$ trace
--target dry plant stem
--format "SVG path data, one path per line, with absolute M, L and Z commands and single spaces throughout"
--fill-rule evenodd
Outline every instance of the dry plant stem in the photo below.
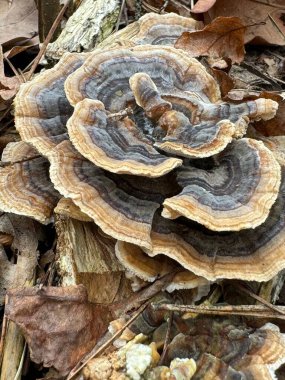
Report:
M 7 328 L 7 324 L 8 320 L 6 314 L 5 316 L 5 312 L 4 315 L 2 323 L 1 339 L 0 344 L 0 368 L 2 364 L 3 355 L 4 343 L 4 342 L 6 334 Z M 5 298 L 4 307 L 8 302 L 8 297 L 6 294 Z
M 262 306 L 253 305 L 249 305 L 231 306 L 233 305 L 225 306 L 205 306 L 185 305 L 163 304 L 157 305 L 159 304 L 152 303 L 152 307 L 156 310 L 175 311 L 183 313 L 187 312 L 196 314 L 217 315 L 235 315 L 249 317 L 267 318 L 274 319 L 285 320 L 285 315 L 279 313 L 281 312 L 285 312 L 285 306 L 279 307 L 279 312 L 271 311 L 273 312 L 268 311 L 268 307 Z
M 168 317 L 167 324 L 168 322 L 167 329 L 164 343 L 163 350 L 163 351 L 159 361 L 158 366 L 162 366 L 164 362 L 165 356 L 167 352 L 168 344 L 169 346 L 170 338 L 171 328 L 173 320 L 173 312 L 170 312 L 169 319 Z
M 0 162 L 0 167 L 5 167 L 16 164 L 21 163 L 32 160 L 33 159 L 43 157 L 40 155 L 35 155 L 35 156 L 21 160 L 16 161 L 12 162 L 10 161 L 4 162 Z
M 5 60 L 8 64 L 15 75 L 19 81 L 21 85 L 24 81 L 25 83 L 25 79 L 23 75 L 18 73 L 18 72 L 14 66 L 11 62 L 7 57 L 4 57 Z
M 248 289 L 244 286 L 243 285 L 237 284 L 237 288 L 241 290 L 243 292 L 247 294 L 264 305 L 273 310 L 283 315 L 285 315 L 285 310 L 280 310 L 280 308 L 274 305 L 273 305 L 258 295 L 254 293 L 250 290 Z
M 68 0 L 62 8 L 55 20 L 45 40 L 42 45 L 40 50 L 34 61 L 30 70 L 27 76 L 27 81 L 30 80 L 38 65 L 40 61 L 46 50 L 48 44 L 51 40 L 63 16 L 71 1 L 72 0 Z
M 282 87 L 277 83 L 275 82 L 280 82 L 284 84 L 285 82 L 284 82 L 275 78 L 273 79 L 267 75 L 263 73 L 255 67 L 252 66 L 244 62 L 243 62 L 239 65 L 242 67 L 243 67 L 249 71 L 272 84 L 275 88 L 277 90 L 282 90 Z
M 271 21 L 278 30 L 283 36 L 285 39 L 285 36 L 283 32 L 279 27 L 278 25 L 270 14 L 268 14 L 268 18 L 269 17 Z
M 118 18 L 115 28 L 115 32 L 117 32 L 119 28 L 120 22 L 122 17 L 123 11 L 125 7 L 125 0 L 122 0 L 122 2 L 120 10 L 118 17 Z
M 17 372 L 14 378 L 14 380 L 20 380 L 21 378 L 21 377 L 24 361 L 25 356 L 26 352 L 26 348 L 27 346 L 26 341 L 23 349 L 23 352 L 21 358 Z
M 97 356 L 103 353 L 122 333 L 133 321 L 135 321 L 138 316 L 142 313 L 144 309 L 148 306 L 149 302 L 147 302 L 139 308 L 131 318 L 127 321 L 123 327 L 119 330 L 105 343 L 96 351 L 93 353 L 88 355 L 88 358 L 84 360 L 84 361 L 77 364 L 71 371 L 68 376 L 66 380 L 69 380 L 73 378 L 78 372 L 82 370 L 85 365 L 92 359 Z

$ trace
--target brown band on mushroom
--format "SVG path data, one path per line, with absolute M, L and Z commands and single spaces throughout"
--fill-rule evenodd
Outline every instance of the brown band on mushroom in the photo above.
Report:
M 15 99 L 15 125 L 23 141 L 31 143 L 41 154 L 46 155 L 46 152 L 67 138 L 66 122 L 71 115 L 73 110 L 66 97 L 64 90 L 64 83 L 69 74 L 82 65 L 88 54 L 73 54 L 67 53 L 62 58 L 53 68 L 37 75 L 33 80 L 22 85 Z
M 159 206 L 158 204 L 150 201 L 139 199 L 122 191 L 119 187 L 119 178 L 117 183 L 108 177 L 104 171 L 85 159 L 74 149 L 69 141 L 64 141 L 51 151 L 48 155 L 51 164 L 50 173 L 51 179 L 57 189 L 64 197 L 69 198 L 85 213 L 93 219 L 98 226 L 100 226 L 105 233 L 117 239 L 130 242 L 143 247 L 151 248 L 150 233 L 153 216 L 155 211 Z
M 95 99 L 103 102 L 107 111 L 118 112 L 126 108 L 128 102 L 135 100 L 129 85 L 129 78 L 136 73 L 143 72 L 149 75 L 156 85 L 160 93 L 166 92 L 170 92 L 175 89 L 185 91 L 194 91 L 204 99 L 213 102 L 220 101 L 220 92 L 217 84 L 200 63 L 183 52 L 172 47 L 165 46 L 161 46 L 143 45 L 145 46 L 136 46 L 130 49 L 122 48 L 112 49 L 108 51 L 95 51 L 85 62 L 81 68 L 69 76 L 65 83 L 65 88 L 67 96 L 71 104 L 74 105 L 85 98 Z
M 122 174 L 130 174 L 151 177 L 158 177 L 167 173 L 182 164 L 182 160 L 174 158 L 169 158 L 162 155 L 155 150 L 147 139 L 130 118 L 124 116 L 123 120 L 113 120 L 107 116 L 103 103 L 94 100 L 86 99 L 77 104 L 74 112 L 67 124 L 69 135 L 72 142 L 78 151 L 86 158 L 100 167 L 110 172 Z
M 193 31 L 197 29 L 200 23 L 193 19 L 186 17 L 180 16 L 175 13 L 168 13 L 163 15 L 155 13 L 147 13 L 139 19 L 139 25 L 140 29 L 138 34 L 131 40 L 138 44 L 163 45 L 174 45 L 176 41 L 184 31 Z
M 157 120 L 167 111 L 171 110 L 172 106 L 171 103 L 164 100 L 161 97 L 156 86 L 148 74 L 142 73 L 136 73 L 130 77 L 129 81 L 131 89 L 133 93 L 137 104 L 145 110 L 147 117 L 152 119 Z
M 157 213 L 154 217 L 151 236 L 153 249 L 146 251 L 151 257 L 162 253 L 177 261 L 185 268 L 211 281 L 222 278 L 226 278 L 261 281 L 268 281 L 285 267 L 285 220 L 284 216 L 285 210 L 285 172 L 283 168 L 282 181 L 277 200 L 272 207 L 269 215 L 265 222 L 258 227 L 237 232 L 227 232 L 223 234 L 211 231 L 198 224 L 185 221 L 176 222 L 160 217 Z
M 233 142 L 222 152 L 214 158 L 215 164 L 209 168 L 198 168 L 193 165 L 185 166 L 178 171 L 178 182 L 183 189 L 181 193 L 164 201 L 164 209 L 161 216 L 172 219 L 182 216 L 202 224 L 213 231 L 237 231 L 248 228 L 255 228 L 265 221 L 278 195 L 281 178 L 280 166 L 271 152 L 262 142 L 245 138 Z
M 59 193 L 55 190 L 49 178 L 49 162 L 43 157 L 39 156 L 38 152 L 29 144 L 21 141 L 16 143 L 9 143 L 3 152 L 2 159 L 3 167 L 0 167 L 0 207 L 3 211 L 31 217 L 45 224 L 50 222 L 54 208 L 60 197 Z
M 93 222 L 93 219 L 86 214 L 82 212 L 78 206 L 70 199 L 66 198 L 61 198 L 57 204 L 54 210 L 55 213 L 61 215 L 69 217 L 80 221 L 87 222 Z

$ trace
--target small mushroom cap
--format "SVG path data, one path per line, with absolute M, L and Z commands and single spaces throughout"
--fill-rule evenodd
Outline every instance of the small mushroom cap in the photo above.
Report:
M 45 71 L 36 76 L 33 80 L 21 85 L 20 89 L 15 99 L 15 126 L 23 141 L 29 142 L 43 155 L 59 143 L 67 138 L 66 122 L 71 115 L 73 110 L 66 97 L 64 90 L 64 83 L 69 74 L 82 65 L 88 54 L 73 54 L 67 53 L 62 58 L 53 68 Z
M 192 165 L 181 168 L 178 173 L 178 182 L 183 188 L 181 193 L 164 201 L 164 209 L 161 216 L 173 219 L 182 216 L 202 224 L 213 231 L 237 231 L 248 228 L 255 228 L 264 222 L 268 216 L 271 208 L 278 196 L 281 178 L 281 171 L 280 166 L 271 152 L 262 142 L 252 139 L 244 139 L 233 141 L 222 153 L 215 157 L 215 164 L 212 168 L 200 169 Z
M 154 146 L 168 153 L 175 154 L 179 156 L 191 158 L 205 158 L 216 154 L 222 151 L 230 143 L 235 132 L 234 124 L 227 120 L 222 120 L 215 124 L 201 124 L 193 126 L 189 123 L 186 123 L 185 116 L 179 112 L 175 111 L 169 111 L 164 114 L 159 121 L 161 127 L 168 130 L 167 136 L 160 142 L 156 142 Z
M 127 242 L 117 241 L 115 249 L 117 258 L 126 269 L 136 276 L 145 281 L 153 282 L 158 278 L 162 277 L 168 273 L 178 269 L 180 265 L 166 256 L 162 256 L 153 258 L 146 255 L 141 248 Z M 169 293 L 175 290 L 200 288 L 204 295 L 208 293 L 210 288 L 210 282 L 204 278 L 198 276 L 187 270 L 180 270 L 173 278 L 166 289 Z
M 151 256 L 163 254 L 177 261 L 185 268 L 200 276 L 212 281 L 223 278 L 247 280 L 252 281 L 268 281 L 285 267 L 285 220 L 284 216 L 285 208 L 285 172 L 283 168 L 282 175 L 282 182 L 277 200 L 273 205 L 269 215 L 265 222 L 254 229 L 246 229 L 241 231 L 221 233 L 211 231 L 198 224 L 181 220 L 174 222 L 156 214 L 153 221 L 151 237 L 153 249 L 145 251 Z
M 140 278 L 146 281 L 152 282 L 170 272 L 178 268 L 178 264 L 174 261 L 165 256 L 154 258 L 147 256 L 141 249 L 141 248 L 133 244 L 128 243 L 121 241 L 117 241 L 115 249 L 116 256 L 123 266 L 131 272 Z
M 160 46 L 145 45 L 143 46 L 138 46 L 128 49 L 123 47 L 106 51 L 94 51 L 81 67 L 68 77 L 65 83 L 65 90 L 70 103 L 73 105 L 86 98 L 98 100 L 104 104 L 106 109 L 111 112 L 118 112 L 126 108 L 127 104 L 135 99 L 129 85 L 129 78 L 136 73 L 143 72 L 151 77 L 157 87 L 158 91 L 163 93 L 162 89 L 168 89 L 168 93 L 173 90 L 194 91 L 204 99 L 213 102 L 219 101 L 221 96 L 218 85 L 214 79 L 196 59 L 191 58 L 185 53 L 172 47 L 165 46 Z
M 73 114 L 67 124 L 69 136 L 73 144 L 80 153 L 86 158 L 98 166 L 110 172 L 122 174 L 130 174 L 151 177 L 158 177 L 167 173 L 182 164 L 182 160 L 174 158 L 169 158 L 162 155 L 155 150 L 150 143 L 142 133 L 130 119 L 125 117 L 120 121 L 109 119 L 102 102 L 94 100 L 86 99 L 77 104 Z
M 54 208 L 57 202 L 60 197 L 59 193 L 55 190 L 49 178 L 49 162 L 43 157 L 39 156 L 38 152 L 29 144 L 21 141 L 22 142 L 9 143 L 3 151 L 2 158 L 2 164 L 8 164 L 0 168 L 0 207 L 3 211 L 31 217 L 45 224 L 50 223 Z
M 138 44 L 163 45 L 174 45 L 176 41 L 184 31 L 193 31 L 197 29 L 200 23 L 195 20 L 191 18 L 180 16 L 175 13 L 168 13 L 163 15 L 155 13 L 147 13 L 139 19 L 139 25 L 140 29 L 138 34 L 131 40 Z
M 177 334 L 169 344 L 165 361 L 169 362 L 178 356 L 183 358 L 192 357 L 196 360 L 197 366 L 197 371 L 194 378 L 201 379 L 209 378 L 214 379 L 232 379 L 236 378 L 260 380 L 263 379 L 275 379 L 274 372 L 278 368 L 285 362 L 285 343 L 284 334 L 281 333 L 278 327 L 270 323 L 265 324 L 262 328 L 253 329 L 237 318 L 216 318 L 198 317 L 187 321 L 187 330 L 184 326 L 185 333 Z
M 274 116 L 278 106 L 277 102 L 267 99 L 259 99 L 238 104 L 222 103 L 215 104 L 202 99 L 194 92 L 185 92 L 177 91 L 172 94 L 165 93 L 161 95 L 162 99 L 169 101 L 172 105 L 173 110 L 164 113 L 158 121 L 159 126 L 166 131 L 166 136 L 154 144 L 158 148 L 169 153 L 190 158 L 202 158 L 209 157 L 224 150 L 227 145 L 231 142 L 233 138 L 242 137 L 246 132 L 249 121 L 256 120 L 262 118 L 266 119 Z
M 87 222 L 93 222 L 93 219 L 86 214 L 81 211 L 79 207 L 75 205 L 75 204 L 71 199 L 65 198 L 61 198 L 57 204 L 54 210 L 55 214 L 63 215 L 80 221 Z
M 146 114 L 149 118 L 157 120 L 161 116 L 167 111 L 169 111 L 172 107 L 171 103 L 164 100 L 161 97 L 156 86 L 148 74 L 142 73 L 135 73 L 129 80 L 130 86 L 135 98 L 137 104 L 145 110 Z
M 130 242 L 146 248 L 151 248 L 150 231 L 153 217 L 155 210 L 160 206 L 156 203 L 151 201 L 136 198 L 120 189 L 120 182 L 118 177 L 117 179 L 118 183 L 113 179 L 108 178 L 105 172 L 82 157 L 73 147 L 69 141 L 64 141 L 47 154 L 51 163 L 50 174 L 51 179 L 57 189 L 64 197 L 69 198 L 86 214 L 93 219 L 98 226 L 107 234 L 117 239 Z

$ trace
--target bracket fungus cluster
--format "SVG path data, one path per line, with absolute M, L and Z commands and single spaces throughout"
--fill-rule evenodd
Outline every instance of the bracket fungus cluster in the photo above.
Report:
M 233 278 L 264 281 L 272 277 L 285 266 L 284 173 L 269 145 L 247 136 L 247 128 L 250 122 L 257 120 L 267 120 L 274 117 L 278 106 L 277 101 L 261 98 L 237 104 L 223 101 L 218 84 L 201 63 L 172 45 L 183 30 L 195 29 L 195 22 L 176 15 L 148 15 L 141 21 L 139 34 L 122 46 L 99 48 L 88 54 L 65 54 L 54 68 L 39 74 L 30 82 L 23 84 L 15 100 L 16 127 L 23 141 L 20 145 L 36 152 L 37 157 L 1 169 L 1 190 L 8 189 L 4 194 L 21 186 L 23 195 L 5 202 L 6 195 L 0 197 L 0 209 L 31 216 L 43 222 L 50 216 L 61 195 L 64 199 L 59 205 L 69 203 L 68 212 L 73 209 L 80 219 L 93 221 L 107 234 L 118 240 L 117 253 L 133 255 L 133 259 L 120 258 L 139 276 L 148 280 L 158 277 L 155 260 L 149 258 L 146 267 L 149 274 L 144 273 L 142 255 L 166 255 L 171 268 L 174 260 L 191 272 L 189 282 L 196 275 L 196 284 L 208 282 L 223 278 Z M 16 167 L 21 172 L 22 184 L 17 184 L 13 179 Z M 50 164 L 49 178 L 41 179 Z M 41 216 L 31 213 L 31 207 L 37 209 Z M 41 164 L 45 167 L 39 177 L 38 168 Z M 7 159 L 4 151 L 3 162 Z

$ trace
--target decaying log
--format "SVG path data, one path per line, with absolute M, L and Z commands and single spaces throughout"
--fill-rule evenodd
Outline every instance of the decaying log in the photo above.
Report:
M 90 51 L 111 33 L 116 23 L 119 14 L 120 4 L 119 0 L 111 0 L 107 1 L 103 0 L 83 0 L 77 10 L 68 20 L 64 29 L 56 41 L 50 44 L 47 49 L 46 56 L 54 59 L 58 59 L 66 52 L 73 52 Z
M 58 216 L 56 223 L 56 229 L 58 237 L 57 249 L 59 270 L 61 275 L 63 286 L 79 284 L 83 284 L 87 289 L 90 301 L 107 304 L 116 301 L 122 300 L 132 293 L 129 282 L 125 277 L 123 269 L 117 259 L 114 252 L 115 240 L 103 234 L 97 226 L 91 222 L 82 222 L 68 217 Z

